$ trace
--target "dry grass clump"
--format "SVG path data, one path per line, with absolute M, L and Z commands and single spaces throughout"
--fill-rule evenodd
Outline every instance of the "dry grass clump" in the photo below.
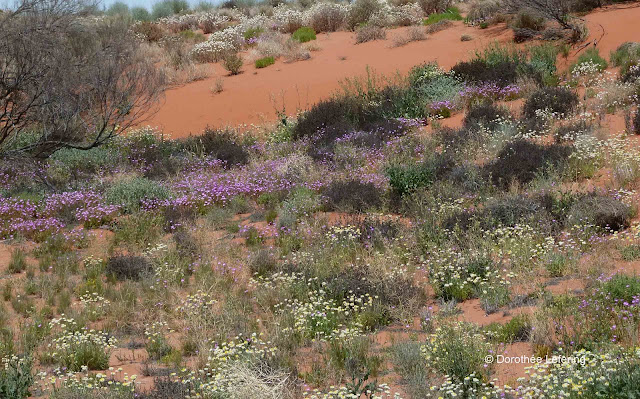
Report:
M 442 20 L 438 22 L 437 22 L 426 27 L 426 33 L 429 34 L 433 34 L 449 28 L 454 25 L 453 24 L 450 20 Z
M 356 31 L 356 38 L 355 40 L 356 44 L 359 44 L 371 41 L 378 40 L 382 40 L 386 39 L 386 30 L 383 28 L 375 26 L 364 26 Z
M 394 36 L 393 41 L 393 47 L 400 47 L 412 42 L 418 41 L 422 41 L 427 39 L 426 29 L 421 26 L 413 26 L 415 27 L 410 27 L 404 35 L 400 35 Z
M 263 34 L 254 51 L 252 51 L 252 57 L 258 59 L 258 58 L 271 57 L 277 59 L 281 57 L 285 58 L 285 62 L 294 62 L 309 59 L 311 56 L 309 51 L 313 51 L 313 45 L 303 45 L 299 42 L 290 38 L 289 35 L 282 34 L 274 31 L 273 33 Z

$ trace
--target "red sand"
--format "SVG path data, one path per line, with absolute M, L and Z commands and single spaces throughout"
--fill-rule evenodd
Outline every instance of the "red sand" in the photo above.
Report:
M 229 77 L 220 65 L 213 65 L 214 74 L 206 79 L 169 90 L 157 113 L 143 123 L 157 127 L 174 138 L 201 133 L 206 126 L 236 126 L 244 124 L 258 124 L 276 120 L 278 109 L 292 115 L 327 97 L 340 88 L 340 81 L 346 78 L 365 75 L 367 65 L 379 74 L 390 76 L 396 72 L 405 73 L 413 66 L 428 61 L 437 61 L 443 68 L 449 68 L 459 61 L 470 58 L 475 50 L 481 48 L 494 41 L 508 41 L 513 35 L 502 25 L 483 30 L 466 26 L 461 22 L 455 22 L 453 27 L 429 36 L 426 41 L 414 42 L 399 48 L 391 48 L 393 36 L 405 33 L 406 27 L 388 31 L 387 40 L 354 45 L 354 33 L 344 32 L 318 35 L 316 43 L 322 50 L 313 52 L 311 60 L 292 63 L 277 61 L 275 65 L 259 70 L 247 62 L 243 68 L 244 73 Z M 607 57 L 611 51 L 624 42 L 640 36 L 640 8 L 637 4 L 612 7 L 597 11 L 585 17 L 591 34 L 586 42 L 591 47 L 595 40 L 602 55 Z M 223 79 L 223 92 L 214 95 L 211 90 L 219 76 Z M 475 39 L 467 42 L 459 41 L 462 34 L 470 35 Z
M 243 68 L 244 73 L 236 76 L 227 76 L 221 65 L 214 65 L 214 74 L 207 79 L 169 90 L 158 112 L 144 124 L 156 126 L 174 138 L 199 133 L 207 126 L 235 126 L 243 124 L 259 124 L 277 119 L 276 109 L 282 110 L 283 98 L 287 115 L 292 115 L 327 97 L 340 88 L 340 81 L 351 77 L 365 75 L 367 66 L 378 74 L 390 76 L 397 72 L 406 73 L 412 66 L 429 61 L 436 61 L 445 68 L 451 67 L 460 60 L 469 58 L 477 48 L 481 48 L 496 40 L 508 40 L 512 34 L 502 26 L 483 30 L 466 26 L 461 22 L 456 22 L 453 27 L 429 36 L 425 41 L 410 43 L 404 47 L 391 48 L 393 36 L 406 33 L 406 27 L 388 31 L 387 40 L 371 42 L 355 45 L 353 32 L 338 32 L 319 35 L 315 43 L 322 50 L 312 52 L 311 60 L 288 63 L 278 60 L 275 65 L 259 70 L 247 62 Z M 211 89 L 218 77 L 222 77 L 224 90 L 218 94 L 212 94 Z M 475 38 L 471 41 L 463 42 L 459 39 L 465 33 Z

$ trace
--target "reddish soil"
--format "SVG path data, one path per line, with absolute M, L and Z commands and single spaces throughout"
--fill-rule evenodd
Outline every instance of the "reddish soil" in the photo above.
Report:
M 467 26 L 460 22 L 455 22 L 453 27 L 429 36 L 426 41 L 414 42 L 402 47 L 392 48 L 392 37 L 406 33 L 406 28 L 390 29 L 387 40 L 355 45 L 353 32 L 337 32 L 329 34 L 320 34 L 315 44 L 322 49 L 312 53 L 312 59 L 288 64 L 278 60 L 275 65 L 259 70 L 246 61 L 242 74 L 228 77 L 220 64 L 211 65 L 215 73 L 207 79 L 168 90 L 157 113 L 143 123 L 157 127 L 174 138 L 201 133 L 206 126 L 234 126 L 266 123 L 277 120 L 277 110 L 285 110 L 288 115 L 292 115 L 329 96 L 340 88 L 340 81 L 353 76 L 363 76 L 368 66 L 379 74 L 390 76 L 397 72 L 405 73 L 413 66 L 423 62 L 436 61 L 444 68 L 449 68 L 459 61 L 469 58 L 477 50 L 494 41 L 507 42 L 513 35 L 502 25 L 483 30 Z M 636 5 L 623 5 L 600 10 L 585 17 L 591 35 L 584 45 L 590 46 L 597 45 L 602 55 L 607 56 L 610 51 L 631 38 L 640 36 L 640 7 Z M 213 94 L 210 87 L 222 76 L 224 91 L 218 94 Z M 462 34 L 470 34 L 475 39 L 467 42 L 459 41 Z M 567 62 L 571 61 L 582 48 L 577 48 Z
M 174 138 L 201 133 L 206 126 L 235 126 L 245 124 L 258 124 L 277 120 L 276 110 L 285 109 L 288 115 L 292 115 L 327 97 L 340 88 L 340 82 L 346 78 L 365 75 L 367 66 L 378 74 L 391 76 L 397 72 L 405 73 L 412 67 L 423 62 L 436 61 L 443 67 L 449 68 L 459 61 L 470 57 L 475 51 L 496 40 L 507 41 L 513 36 L 503 25 L 483 30 L 466 26 L 461 22 L 455 22 L 453 27 L 429 36 L 426 41 L 414 42 L 402 47 L 392 48 L 392 37 L 406 33 L 406 28 L 390 29 L 387 40 L 371 42 L 355 45 L 353 32 L 338 32 L 318 35 L 315 43 L 322 50 L 312 52 L 311 60 L 288 63 L 278 60 L 275 65 L 259 70 L 246 61 L 241 75 L 228 76 L 220 64 L 212 65 L 215 73 L 207 79 L 169 90 L 158 112 L 145 123 L 159 128 Z M 211 88 L 219 77 L 222 77 L 224 90 L 218 94 L 212 94 Z M 465 33 L 475 38 L 471 41 L 463 42 L 459 39 Z

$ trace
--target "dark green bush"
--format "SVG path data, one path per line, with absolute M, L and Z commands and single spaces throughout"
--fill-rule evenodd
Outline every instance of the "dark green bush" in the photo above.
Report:
M 259 59 L 255 61 L 255 67 L 259 69 L 262 68 L 272 65 L 276 62 L 275 61 L 274 57 L 268 56 L 270 57 L 264 57 Z
M 120 280 L 130 279 L 134 280 L 138 280 L 152 271 L 152 266 L 150 262 L 146 257 L 131 255 L 116 255 L 111 257 L 107 260 L 106 269 L 107 275 L 111 275 Z
M 497 159 L 486 165 L 483 169 L 491 178 L 494 184 L 503 188 L 507 188 L 512 182 L 517 182 L 523 184 L 531 182 L 539 173 L 543 172 L 545 168 L 549 167 L 562 168 L 564 165 L 568 156 L 573 152 L 572 148 L 567 146 L 555 145 L 546 146 L 532 143 L 525 140 L 521 139 L 508 144 L 498 155 Z
M 316 40 L 316 32 L 310 27 L 302 27 L 298 29 L 292 34 L 292 39 L 293 39 L 301 43 L 303 43 L 308 42 L 312 40 Z
M 466 62 L 460 62 L 450 69 L 455 75 L 470 83 L 475 83 L 492 82 L 502 86 L 506 86 L 515 83 L 518 77 L 518 63 L 511 61 L 503 61 L 493 64 L 489 64 L 481 59 L 476 59 Z
M 591 47 L 583 52 L 578 58 L 574 64 L 571 69 L 572 71 L 581 64 L 589 62 L 594 64 L 598 66 L 598 70 L 601 71 L 605 70 L 608 66 L 608 62 L 599 54 L 599 50 L 595 47 Z
M 633 209 L 619 200 L 608 196 L 595 193 L 591 193 L 578 198 L 570 209 L 568 213 L 567 221 L 571 224 L 592 224 L 603 229 L 611 231 L 617 231 L 629 227 L 631 219 L 633 215 Z
M 478 127 L 480 125 L 491 130 L 496 128 L 500 120 L 510 119 L 511 115 L 509 111 L 506 107 L 493 104 L 482 104 L 471 107 L 465 115 L 464 126 L 468 128 Z
M 329 210 L 344 210 L 361 212 L 373 208 L 380 208 L 383 202 L 382 199 L 383 193 L 371 183 L 364 183 L 358 180 L 349 180 L 347 181 L 334 181 L 323 190 L 323 194 L 328 200 L 327 205 Z
M 234 132 L 227 130 L 218 130 L 207 127 L 202 135 L 198 136 L 192 136 L 181 141 L 182 148 L 195 153 L 205 155 L 224 161 L 226 166 L 241 165 L 247 164 L 249 160 L 249 154 L 242 145 L 238 143 Z
M 536 111 L 541 110 L 546 110 L 567 116 L 574 112 L 579 102 L 578 95 L 573 91 L 569 89 L 561 87 L 547 87 L 538 90 L 531 95 L 526 101 L 523 107 L 523 117 L 530 119 L 536 118 Z
M 545 27 L 545 22 L 544 18 L 536 16 L 526 12 L 520 11 L 512 22 L 512 27 L 516 29 L 525 29 L 535 31 L 542 31 Z

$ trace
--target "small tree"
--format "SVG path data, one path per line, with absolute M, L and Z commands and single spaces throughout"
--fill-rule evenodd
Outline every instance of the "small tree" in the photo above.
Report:
M 512 11 L 517 12 L 524 10 L 529 10 L 548 20 L 556 21 L 562 28 L 571 30 L 574 32 L 580 32 L 581 28 L 579 24 L 573 23 L 570 16 L 570 12 L 572 11 L 575 4 L 575 0 L 507 0 L 507 5 Z
M 22 0 L 16 9 L 0 15 L 0 155 L 30 154 L 36 157 L 47 157 L 60 148 L 89 149 L 100 145 L 149 114 L 164 90 L 164 75 L 139 50 L 139 45 L 123 18 L 87 18 L 84 5 L 77 0 Z

